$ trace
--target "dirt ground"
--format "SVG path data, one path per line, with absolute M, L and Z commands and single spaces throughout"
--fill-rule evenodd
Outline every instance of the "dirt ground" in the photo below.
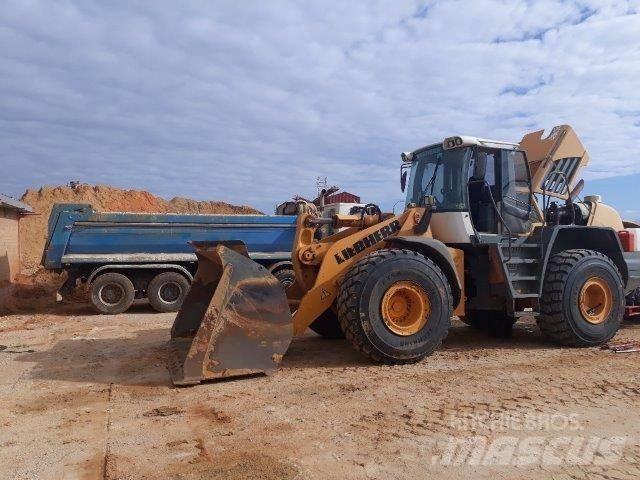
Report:
M 398 367 L 370 366 L 342 340 L 325 340 L 311 333 L 294 341 L 279 371 L 272 376 L 172 388 L 166 368 L 166 343 L 174 314 L 154 314 L 145 305 L 120 316 L 98 316 L 86 310 L 64 306 L 45 314 L 23 314 L 0 317 L 0 479 L 265 479 L 528 478 L 640 478 L 640 353 L 619 353 L 598 349 L 563 349 L 545 344 L 531 320 L 517 325 L 512 339 L 493 339 L 456 321 L 442 349 L 420 364 Z M 640 340 L 640 323 L 627 322 L 615 340 Z M 487 445 L 466 457 L 462 449 L 452 456 L 450 446 L 459 442 Z

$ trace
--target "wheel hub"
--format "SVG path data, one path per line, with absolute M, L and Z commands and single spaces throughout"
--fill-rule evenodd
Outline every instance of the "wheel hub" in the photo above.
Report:
M 101 287 L 99 292 L 99 296 L 102 302 L 107 305 L 117 305 L 122 299 L 125 295 L 124 289 L 120 285 L 113 283 L 115 284 L 108 284 Z
M 181 286 L 174 282 L 166 282 L 159 290 L 159 296 L 162 301 L 166 303 L 172 303 L 178 300 L 181 294 Z
M 592 324 L 600 324 L 606 320 L 611 312 L 613 304 L 613 296 L 610 288 L 604 279 L 597 277 L 590 277 L 584 284 L 581 289 L 579 297 L 579 305 L 580 313 L 586 321 Z
M 413 282 L 401 281 L 391 286 L 384 294 L 381 304 L 381 311 L 383 320 L 388 328 L 394 333 L 398 335 L 407 336 L 412 335 L 420 331 L 424 326 L 431 311 L 431 305 L 427 294 L 423 288 Z

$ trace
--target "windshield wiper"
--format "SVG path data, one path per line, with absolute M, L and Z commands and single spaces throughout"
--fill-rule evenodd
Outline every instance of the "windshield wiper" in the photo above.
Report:
M 442 162 L 440 158 L 436 164 L 434 171 L 431 178 L 427 184 L 426 185 L 421 194 L 420 202 L 421 204 L 424 202 L 424 198 L 426 194 L 430 186 L 432 190 L 428 193 L 431 195 L 433 194 L 433 189 L 435 184 L 435 180 L 438 172 L 438 170 Z

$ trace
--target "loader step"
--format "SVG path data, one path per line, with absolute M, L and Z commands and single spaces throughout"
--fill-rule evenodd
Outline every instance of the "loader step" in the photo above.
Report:
M 509 278 L 513 281 L 535 281 L 539 278 L 537 276 L 517 275 L 510 275 Z
M 539 263 L 539 259 L 535 258 L 519 258 L 513 257 L 513 258 L 505 263 L 510 264 L 532 264 Z

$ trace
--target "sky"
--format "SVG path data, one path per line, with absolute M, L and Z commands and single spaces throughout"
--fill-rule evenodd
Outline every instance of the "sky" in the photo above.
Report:
M 19 197 L 26 188 L 63 184 L 71 180 L 147 190 L 167 198 L 178 196 L 250 204 L 266 212 L 293 195 L 314 196 L 317 176 L 389 209 L 402 195 L 399 188 L 400 154 L 458 133 L 518 142 L 525 133 L 566 123 L 573 126 L 591 154 L 591 163 L 583 173 L 588 185 L 584 193 L 601 193 L 626 215 L 640 218 L 640 167 L 640 1 L 404 1 L 172 1 L 2 0 L 0 22 L 0 192 Z

